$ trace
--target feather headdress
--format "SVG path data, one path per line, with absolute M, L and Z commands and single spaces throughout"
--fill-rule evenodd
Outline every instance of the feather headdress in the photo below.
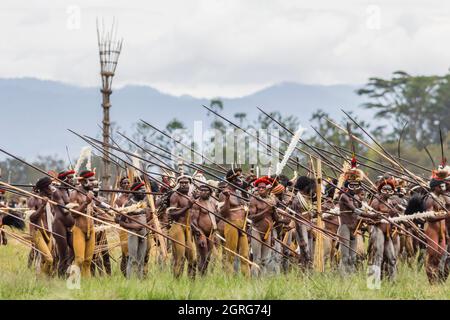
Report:
M 281 175 L 282 172 L 288 161 L 295 149 L 301 137 L 301 136 L 305 130 L 304 128 L 300 126 L 297 130 L 293 136 L 287 149 L 281 162 L 277 163 L 275 175 L 277 176 Z

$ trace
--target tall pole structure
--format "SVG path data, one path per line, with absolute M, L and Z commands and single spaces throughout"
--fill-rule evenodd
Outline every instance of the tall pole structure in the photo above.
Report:
M 102 181 L 103 188 L 109 189 L 110 185 L 109 181 L 111 176 L 109 154 L 109 148 L 106 144 L 110 144 L 110 107 L 111 109 L 110 96 L 112 93 L 112 82 L 117 65 L 119 56 L 121 52 L 123 39 L 117 40 L 117 28 L 115 28 L 114 20 L 110 31 L 105 31 L 104 25 L 100 28 L 97 19 L 97 32 L 100 63 L 100 71 L 102 83 L 101 92 L 102 93 L 103 125 L 103 137 L 104 145 Z

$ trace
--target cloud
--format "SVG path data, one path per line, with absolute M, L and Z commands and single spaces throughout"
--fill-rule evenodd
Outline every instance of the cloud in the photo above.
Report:
M 323 1 L 255 0 L 133 1 L 70 1 L 48 1 L 32 2 L 4 0 L 0 6 L 0 28 L 10 31 L 3 33 L 0 77 L 30 76 L 63 81 L 85 86 L 99 85 L 99 71 L 95 22 L 97 17 L 110 18 L 114 16 L 119 22 L 119 33 L 125 40 L 114 83 L 115 87 L 131 83 L 148 84 L 168 93 L 210 97 L 219 96 L 240 96 L 277 82 L 290 81 L 318 84 L 363 83 L 371 76 L 389 76 L 391 72 L 400 69 L 413 73 L 444 73 L 448 68 L 446 53 L 450 50 L 450 43 L 445 39 L 450 30 L 450 4 L 440 1 L 403 3 L 384 0 L 365 4 L 358 1 Z M 79 8 L 79 29 L 69 27 L 78 12 L 68 8 Z

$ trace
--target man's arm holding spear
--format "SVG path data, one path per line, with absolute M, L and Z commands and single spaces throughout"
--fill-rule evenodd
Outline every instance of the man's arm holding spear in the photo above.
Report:
M 48 198 L 44 197 L 42 201 L 42 203 L 30 216 L 30 221 L 34 224 L 38 224 L 38 223 L 42 216 L 45 210 L 47 202 L 48 202 Z M 36 207 L 35 202 L 37 201 L 33 198 L 34 199 L 29 199 L 28 204 L 28 205 L 31 209 L 32 207 L 34 208 Z

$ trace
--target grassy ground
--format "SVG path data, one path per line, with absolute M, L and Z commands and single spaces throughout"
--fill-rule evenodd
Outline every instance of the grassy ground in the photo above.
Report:
M 240 276 L 230 276 L 226 274 L 217 266 L 209 276 L 192 281 L 186 277 L 176 280 L 172 277 L 169 268 L 150 267 L 148 278 L 142 281 L 136 280 L 126 281 L 118 269 L 118 263 L 113 261 L 113 277 L 97 277 L 86 280 L 81 279 L 81 289 L 69 290 L 65 280 L 55 279 L 47 279 L 38 276 L 26 267 L 28 249 L 10 239 L 8 246 L 0 246 L 0 299 L 204 299 L 254 299 L 258 300 L 271 299 L 450 299 L 450 281 L 444 285 L 430 286 L 427 281 L 424 270 L 417 271 L 400 264 L 397 282 L 393 283 L 382 282 L 380 290 L 367 289 L 365 271 L 346 278 L 334 272 L 307 275 L 293 271 L 285 275 L 271 276 L 260 279 L 246 279 Z M 117 249 L 114 253 L 115 259 L 120 255 Z

